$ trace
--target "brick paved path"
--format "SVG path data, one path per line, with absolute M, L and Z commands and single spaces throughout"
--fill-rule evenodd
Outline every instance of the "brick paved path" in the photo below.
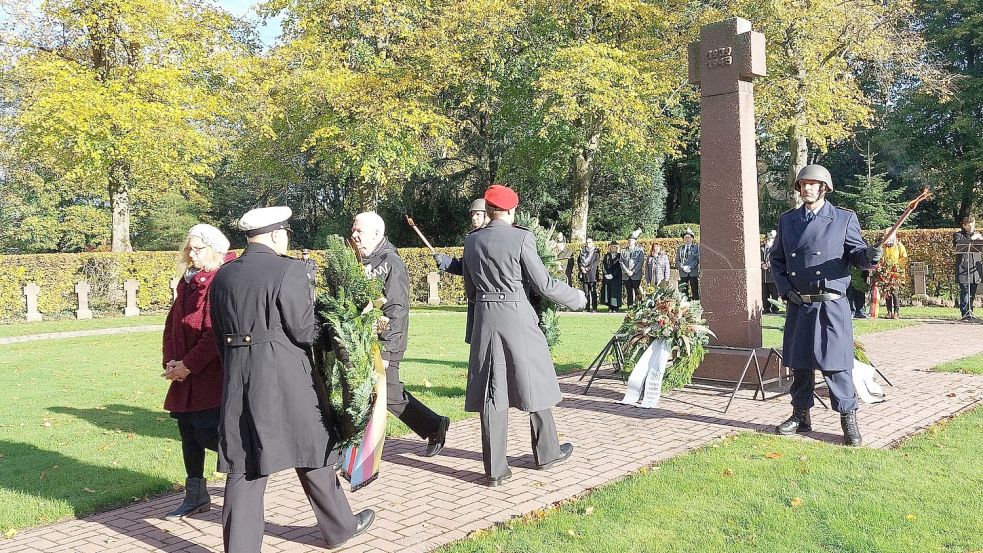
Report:
M 445 453 L 433 459 L 422 458 L 423 441 L 414 439 L 388 440 L 381 478 L 365 489 L 350 495 L 354 509 L 373 507 L 379 514 L 373 528 L 338 551 L 422 552 L 464 537 L 470 532 L 553 503 L 624 476 L 648 464 L 688 451 L 716 438 L 744 430 L 767 431 L 790 412 L 787 395 L 764 402 L 750 400 L 750 392 L 742 393 L 726 414 L 720 413 L 726 402 L 726 394 L 686 390 L 667 394 L 660 409 L 647 410 L 619 405 L 622 385 L 608 380 L 592 389 L 590 397 L 581 396 L 582 385 L 575 374 L 561 379 L 565 399 L 554 412 L 561 437 L 576 444 L 573 459 L 547 472 L 533 470 L 526 417 L 514 410 L 509 414 L 512 434 L 509 444 L 514 477 L 506 486 L 490 489 L 476 483 L 482 478 L 478 421 L 473 419 L 452 424 Z M 860 422 L 866 445 L 884 448 L 931 424 L 983 401 L 983 376 L 927 372 L 933 365 L 983 351 L 980 326 L 937 323 L 869 335 L 863 339 L 872 359 L 896 386 L 886 388 L 890 401 L 862 408 Z M 214 511 L 178 523 L 158 519 L 181 500 L 175 494 L 82 519 L 46 526 L 0 542 L 0 553 L 50 551 L 97 552 L 160 551 L 198 553 L 221 551 L 221 485 L 212 487 Z M 291 470 L 272 477 L 266 496 L 267 525 L 264 546 L 265 552 L 322 551 L 313 515 Z M 839 421 L 836 413 L 814 409 L 814 439 L 840 443 Z

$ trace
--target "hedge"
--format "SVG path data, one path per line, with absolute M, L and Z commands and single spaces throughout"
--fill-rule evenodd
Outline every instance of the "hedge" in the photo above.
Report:
M 125 305 L 122 283 L 131 277 L 139 282 L 138 305 L 142 311 L 152 312 L 168 310 L 171 300 L 169 282 L 175 275 L 175 252 L 135 252 L 131 253 L 101 253 L 0 255 L 0 321 L 10 322 L 24 319 L 25 307 L 23 288 L 28 281 L 40 285 L 39 311 L 48 318 L 73 316 L 76 305 L 75 284 L 80 280 L 88 280 L 91 286 L 90 306 L 97 315 L 120 315 Z M 928 292 L 934 296 L 953 296 L 956 291 L 952 250 L 952 235 L 957 229 L 900 230 L 899 237 L 908 250 L 910 262 L 923 261 L 929 265 Z M 420 248 L 401 248 L 400 253 L 409 269 L 411 301 L 424 304 L 428 298 L 427 273 L 436 269 L 428 249 Z M 438 286 L 442 303 L 464 303 L 463 278 L 443 273 Z M 683 241 L 679 238 L 654 238 L 638 240 L 647 253 L 652 243 L 659 243 L 669 254 L 674 266 L 674 251 Z M 457 257 L 462 254 L 462 248 L 441 248 L 441 252 Z M 906 297 L 911 295 L 911 280 L 909 276 L 901 294 Z M 878 236 L 878 231 L 864 231 L 865 239 L 872 240 Z M 312 258 L 321 263 L 321 252 L 312 250 Z M 570 252 L 575 257 L 579 248 L 578 244 L 570 244 Z M 606 244 L 598 241 L 597 246 L 606 252 Z

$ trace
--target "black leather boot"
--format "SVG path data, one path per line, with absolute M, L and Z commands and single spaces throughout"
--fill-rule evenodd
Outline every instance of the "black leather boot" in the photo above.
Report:
M 178 519 L 193 514 L 204 512 L 210 510 L 210 497 L 207 490 L 205 478 L 189 478 L 186 479 L 185 488 L 185 497 L 182 503 L 174 510 L 166 515 L 165 518 L 170 519 Z
M 844 434 L 844 444 L 848 446 L 862 446 L 862 437 L 859 430 L 857 420 L 857 411 L 854 410 L 849 412 L 841 414 L 841 424 Z
M 811 432 L 811 417 L 809 408 L 793 408 L 793 413 L 788 419 L 776 427 L 776 433 L 782 435 L 791 435 L 797 433 Z

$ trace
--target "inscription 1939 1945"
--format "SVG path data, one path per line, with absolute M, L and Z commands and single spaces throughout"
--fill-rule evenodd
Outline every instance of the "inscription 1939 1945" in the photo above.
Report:
M 720 48 L 712 49 L 706 53 L 707 59 L 706 64 L 708 68 L 712 68 L 720 66 L 729 65 L 733 64 L 732 47 L 722 47 Z

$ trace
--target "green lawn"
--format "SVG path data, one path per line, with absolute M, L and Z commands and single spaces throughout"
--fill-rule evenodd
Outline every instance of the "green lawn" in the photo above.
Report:
M 673 459 L 542 515 L 515 521 L 490 532 L 484 532 L 441 550 L 445 553 L 466 553 L 673 552 L 735 551 L 740 552 L 966 552 L 983 550 L 983 471 L 979 471 L 979 453 L 983 448 L 983 407 L 914 437 L 896 450 L 852 449 L 811 441 L 758 434 L 744 434 Z
M 134 317 L 106 317 L 79 321 L 74 319 L 47 320 L 31 323 L 14 323 L 0 325 L 0 338 L 57 332 L 73 331 L 148 325 L 164 324 L 165 314 L 153 314 Z
M 933 368 L 934 371 L 952 372 L 968 374 L 983 374 L 983 353 L 975 355 L 949 362 L 943 363 Z
M 175 424 L 160 407 L 168 384 L 160 376 L 160 334 L 144 333 L 45 341 L 0 346 L 0 388 L 6 392 L 0 406 L 0 531 L 45 523 L 106 508 L 170 489 L 185 478 Z M 468 348 L 463 342 L 465 315 L 462 310 L 414 310 L 410 327 L 410 346 L 400 372 L 408 388 L 433 409 L 456 420 L 469 416 L 462 410 Z M 623 319 L 615 315 L 561 315 L 562 339 L 554 355 L 559 372 L 581 369 L 590 362 Z M 858 333 L 897 328 L 910 321 L 864 321 L 856 327 Z M 766 316 L 766 343 L 779 344 L 781 317 Z M 390 416 L 389 435 L 405 435 L 407 428 Z M 57 330 L 74 330 L 91 322 L 74 322 Z M 143 318 L 142 324 L 161 320 Z

